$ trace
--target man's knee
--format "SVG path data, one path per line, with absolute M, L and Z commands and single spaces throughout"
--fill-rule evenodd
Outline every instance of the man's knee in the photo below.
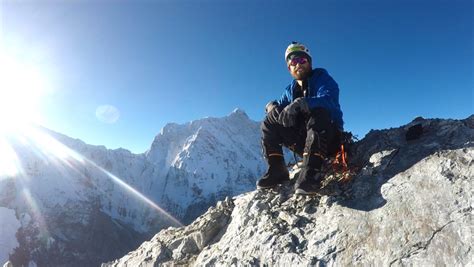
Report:
M 316 108 L 311 111 L 310 117 L 307 124 L 307 128 L 309 129 L 309 128 L 313 129 L 317 131 L 328 130 L 333 127 L 333 124 L 330 113 L 327 109 L 321 108 Z

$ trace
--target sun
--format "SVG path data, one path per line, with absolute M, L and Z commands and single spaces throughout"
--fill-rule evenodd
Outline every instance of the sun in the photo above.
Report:
M 27 124 L 37 123 L 41 120 L 40 109 L 39 110 L 41 99 L 45 94 L 48 88 L 47 81 L 39 68 L 25 60 L 21 60 L 9 54 L 0 45 L 0 133 L 14 130 Z

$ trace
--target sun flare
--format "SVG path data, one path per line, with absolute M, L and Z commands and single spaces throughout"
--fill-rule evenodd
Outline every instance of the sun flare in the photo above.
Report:
M 103 174 L 101 178 L 110 179 L 124 191 L 138 200 L 148 205 L 169 219 L 176 225 L 182 225 L 178 220 L 146 196 L 117 176 L 108 171 L 57 140 L 47 131 L 42 128 L 41 107 L 42 101 L 47 94 L 51 93 L 52 89 L 48 77 L 40 64 L 35 64 L 24 55 L 10 53 L 2 45 L 0 39 L 0 179 L 16 179 L 23 188 L 23 195 L 32 210 L 38 213 L 34 216 L 39 218 L 41 225 L 42 216 L 34 197 L 27 183 L 28 179 L 39 179 L 43 177 L 32 175 L 34 167 L 28 164 L 28 159 L 38 157 L 38 164 L 47 164 L 56 167 L 60 172 L 64 169 L 72 169 L 78 172 L 84 171 L 87 167 L 96 170 Z M 105 109 L 101 114 L 105 120 L 116 120 L 117 111 Z
M 39 109 L 41 99 L 48 89 L 48 84 L 46 79 L 39 68 L 24 60 L 21 60 L 9 54 L 0 45 L 0 133 L 7 131 L 16 130 L 17 128 L 30 123 L 39 123 L 41 118 Z

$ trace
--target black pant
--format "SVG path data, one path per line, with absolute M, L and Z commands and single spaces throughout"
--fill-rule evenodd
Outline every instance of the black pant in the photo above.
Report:
M 305 152 L 311 154 L 318 153 L 326 157 L 336 154 L 339 148 L 341 132 L 331 119 L 328 111 L 322 108 L 316 108 L 307 116 L 302 115 L 298 118 L 295 127 L 285 127 L 270 116 L 266 116 L 261 125 L 262 135 L 262 145 L 265 158 L 272 154 L 282 154 L 282 145 L 297 153 L 301 158 Z

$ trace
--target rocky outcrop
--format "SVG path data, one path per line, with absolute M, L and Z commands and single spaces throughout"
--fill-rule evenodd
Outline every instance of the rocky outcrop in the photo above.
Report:
M 340 188 L 341 193 L 335 196 L 309 197 L 294 197 L 291 184 L 283 186 L 277 191 L 254 191 L 223 201 L 186 227 L 164 229 L 152 239 L 122 258 L 102 266 L 136 266 L 177 265 L 212 266 L 263 266 L 345 266 L 349 265 L 398 266 L 470 266 L 474 265 L 472 249 L 472 180 L 474 176 L 474 115 L 464 120 L 427 120 L 419 118 L 404 127 L 370 132 L 366 137 L 355 145 L 352 163 L 359 170 L 351 182 Z M 418 139 L 406 141 L 405 136 L 408 128 L 419 123 L 424 131 Z
M 204 216 L 200 217 L 190 225 L 182 228 L 170 228 L 163 230 L 149 241 L 143 243 L 139 249 L 126 255 L 121 261 L 111 264 L 113 266 L 125 264 L 127 266 L 152 266 L 159 264 L 166 263 L 180 265 L 186 265 L 195 260 L 199 252 L 208 246 L 220 240 L 231 220 L 231 214 L 234 207 L 233 201 L 228 197 L 223 201 L 219 201 L 217 205 L 209 209 Z

